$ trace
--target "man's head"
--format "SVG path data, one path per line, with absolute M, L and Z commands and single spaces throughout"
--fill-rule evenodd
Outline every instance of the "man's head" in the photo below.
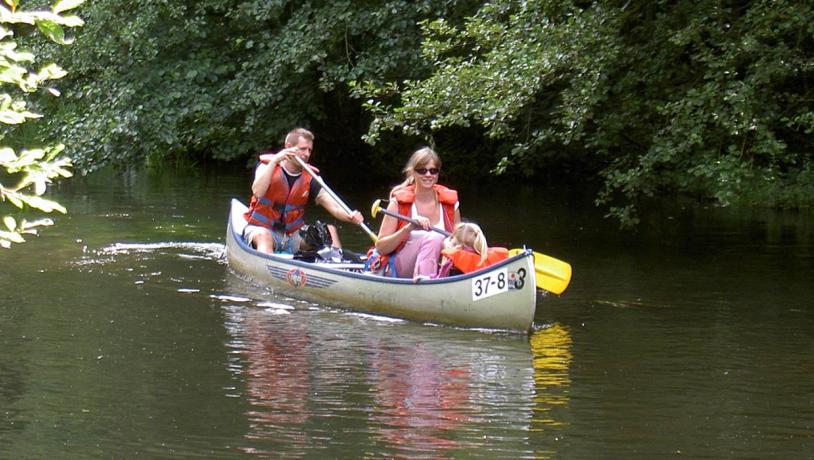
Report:
M 285 148 L 289 148 L 293 147 L 296 148 L 296 153 L 304 162 L 308 162 L 313 150 L 313 145 L 314 137 L 313 133 L 303 128 L 295 128 L 288 133 L 285 139 Z
M 295 154 L 303 161 L 307 163 L 309 160 L 313 150 L 313 143 L 314 137 L 313 133 L 303 128 L 295 128 L 288 133 L 285 139 L 285 149 L 294 148 L 295 150 Z M 289 170 L 294 172 L 302 170 L 300 164 L 294 161 L 289 159 L 286 163 Z

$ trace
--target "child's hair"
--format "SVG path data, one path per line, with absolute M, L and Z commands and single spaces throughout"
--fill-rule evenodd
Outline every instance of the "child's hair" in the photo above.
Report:
M 451 236 L 461 246 L 466 246 L 471 248 L 481 256 L 480 264 L 486 262 L 488 248 L 485 236 L 482 230 L 477 224 L 469 222 L 461 222 L 454 229 Z

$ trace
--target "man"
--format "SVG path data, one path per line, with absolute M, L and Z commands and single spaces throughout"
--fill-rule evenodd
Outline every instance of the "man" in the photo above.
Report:
M 295 253 L 302 248 L 303 241 L 298 231 L 304 224 L 305 207 L 310 197 L 315 197 L 314 201 L 336 218 L 342 221 L 358 224 L 363 222 L 363 215 L 355 210 L 348 214 L 301 166 L 296 157 L 307 163 L 312 153 L 314 136 L 309 130 L 297 128 L 288 133 L 285 139 L 284 149 L 275 154 L 265 154 L 260 156 L 261 164 L 257 167 L 252 185 L 252 196 L 249 209 L 245 216 L 248 222 L 243 234 L 245 241 L 264 253 L 281 252 Z M 334 247 L 342 248 L 335 227 L 328 225 Z

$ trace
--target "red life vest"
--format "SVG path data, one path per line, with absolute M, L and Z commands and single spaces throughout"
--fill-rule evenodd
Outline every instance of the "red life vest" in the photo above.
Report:
M 433 187 L 442 206 L 442 210 L 444 227 L 448 232 L 452 232 L 454 228 L 455 205 L 458 201 L 458 196 L 457 191 L 435 183 Z M 415 200 L 415 185 L 411 185 L 398 189 L 392 193 L 399 205 L 399 214 L 409 217 L 412 217 L 412 205 Z M 399 218 L 397 230 L 401 228 L 409 223 Z
M 463 248 L 443 249 L 441 254 L 451 260 L 453 265 L 464 273 L 467 273 L 487 267 L 508 258 L 508 249 L 501 247 L 490 247 L 487 251 L 487 257 L 483 264 L 480 263 L 481 256 L 472 250 Z
M 276 164 L 274 168 L 269 186 L 262 198 L 252 195 L 249 209 L 244 215 L 249 224 L 263 227 L 291 234 L 304 225 L 304 219 L 305 207 L 308 201 L 312 176 L 304 171 L 295 181 L 291 187 L 280 165 Z M 270 161 L 261 157 L 261 162 L 266 164 Z M 312 166 L 313 171 L 318 172 L 318 170 Z

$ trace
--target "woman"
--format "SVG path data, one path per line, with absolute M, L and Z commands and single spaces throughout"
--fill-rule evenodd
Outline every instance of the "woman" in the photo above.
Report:
M 405 181 L 392 189 L 387 210 L 407 216 L 418 222 L 418 226 L 400 219 L 385 215 L 380 228 L 376 248 L 379 254 L 388 255 L 394 262 L 393 266 L 398 277 L 419 279 L 432 277 L 437 273 L 439 260 L 444 238 L 442 234 L 430 230 L 431 225 L 451 232 L 460 221 L 460 213 L 457 192 L 437 183 L 442 163 L 437 153 L 425 146 L 413 153 L 404 169 Z

